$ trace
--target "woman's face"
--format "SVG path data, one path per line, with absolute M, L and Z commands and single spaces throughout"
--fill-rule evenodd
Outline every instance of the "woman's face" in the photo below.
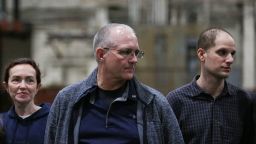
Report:
M 6 89 L 14 103 L 15 104 L 29 104 L 30 102 L 34 102 L 34 98 L 38 91 L 40 87 L 40 84 L 37 83 L 36 76 L 36 72 L 34 68 L 31 65 L 27 64 L 20 64 L 11 68 L 9 72 L 9 76 L 8 83 L 5 83 L 5 85 Z

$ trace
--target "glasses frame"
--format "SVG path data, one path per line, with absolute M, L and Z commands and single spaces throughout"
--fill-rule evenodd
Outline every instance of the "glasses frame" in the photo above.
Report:
M 133 54 L 137 57 L 135 58 L 142 59 L 144 56 L 144 51 L 138 50 L 140 49 L 135 50 L 128 48 L 120 50 L 122 49 L 116 49 L 105 47 L 102 49 L 109 50 L 113 50 L 117 51 L 119 55 L 124 56 L 122 57 L 126 58 L 134 56 L 131 54 Z

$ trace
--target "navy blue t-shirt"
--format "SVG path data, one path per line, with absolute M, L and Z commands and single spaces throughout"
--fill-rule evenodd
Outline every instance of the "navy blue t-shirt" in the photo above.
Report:
M 99 88 L 95 94 L 95 99 L 94 103 L 85 104 L 83 108 L 83 112 L 80 125 L 79 136 L 79 144 L 111 144 L 115 143 L 122 144 L 139 144 L 139 138 L 137 126 L 137 120 L 136 116 L 137 108 L 137 104 L 136 100 L 128 97 L 126 101 L 113 101 L 122 96 L 125 89 L 125 87 L 120 88 L 120 89 L 112 91 L 106 91 Z

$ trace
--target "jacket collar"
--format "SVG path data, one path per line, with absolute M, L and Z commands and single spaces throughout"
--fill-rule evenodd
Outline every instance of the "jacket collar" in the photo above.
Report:
M 149 104 L 152 100 L 154 96 L 153 96 L 152 92 L 149 88 L 142 84 L 141 84 L 135 77 L 128 81 L 129 93 L 128 91 L 129 97 L 129 98 L 133 98 L 131 99 L 137 98 L 145 104 Z M 87 98 L 87 96 L 97 88 L 97 73 L 98 69 L 96 68 L 88 77 L 87 79 L 83 80 L 80 84 L 79 92 L 77 94 L 78 96 L 75 102 L 75 103 L 79 102 L 82 98 Z
M 137 98 L 143 103 L 146 104 L 148 104 L 153 100 L 154 96 L 153 91 L 155 90 L 148 87 L 140 82 L 134 77 L 133 79 L 129 81 L 131 89 L 130 92 L 134 94 L 136 93 Z

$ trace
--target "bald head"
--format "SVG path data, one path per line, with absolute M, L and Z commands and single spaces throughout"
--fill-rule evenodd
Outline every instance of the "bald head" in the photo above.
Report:
M 210 28 L 208 29 L 207 29 L 200 34 L 197 44 L 197 50 L 198 48 L 202 48 L 206 50 L 207 50 L 211 47 L 215 46 L 215 42 L 217 35 L 222 34 L 226 34 L 228 35 L 233 39 L 232 35 L 228 32 L 225 30 L 221 28 Z
M 115 47 L 116 43 L 115 44 L 115 39 L 120 36 L 124 36 L 124 34 L 128 34 L 127 37 L 135 37 L 136 39 L 136 35 L 133 29 L 129 26 L 124 24 L 112 23 L 110 24 L 108 24 L 100 29 L 96 34 L 94 37 L 93 44 L 93 48 L 95 53 L 96 48 L 101 47 Z

